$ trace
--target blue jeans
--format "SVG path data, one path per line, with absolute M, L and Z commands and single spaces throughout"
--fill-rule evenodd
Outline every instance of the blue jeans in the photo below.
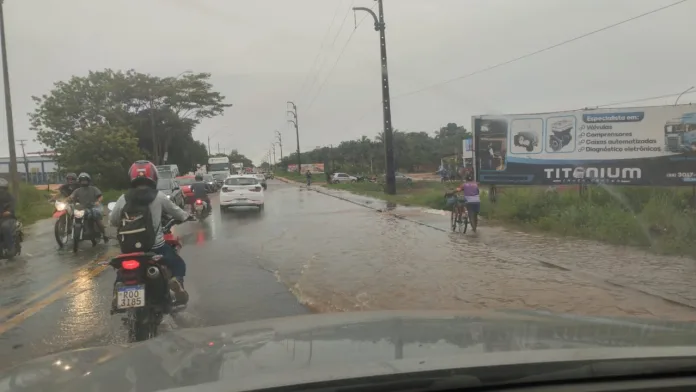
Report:
M 91 215 L 92 219 L 97 220 L 102 220 L 103 216 L 103 210 L 102 206 L 93 206 L 95 207 L 88 208 L 89 212 Z
M 16 224 L 14 218 L 8 217 L 10 218 L 2 218 L 0 221 L 0 234 L 2 237 L 2 245 L 4 249 L 8 250 L 13 249 L 14 245 L 14 232 Z
M 164 263 L 171 272 L 173 277 L 176 277 L 179 281 L 183 283 L 183 278 L 186 274 L 186 264 L 184 260 L 177 253 L 171 246 L 165 243 L 163 246 L 151 249 L 153 250 L 151 251 L 162 256 Z

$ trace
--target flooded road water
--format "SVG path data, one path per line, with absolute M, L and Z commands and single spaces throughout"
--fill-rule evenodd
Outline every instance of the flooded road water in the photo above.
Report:
M 270 180 L 265 209 L 221 214 L 217 209 L 209 221 L 183 224 L 175 229 L 185 243 L 181 253 L 189 265 L 186 286 L 192 297 L 187 311 L 164 324 L 163 330 L 225 324 L 249 320 L 317 312 L 407 309 L 477 310 L 488 309 L 529 309 L 585 315 L 626 316 L 688 320 L 696 320 L 696 310 L 639 291 L 607 283 L 608 278 L 638 283 L 667 275 L 659 267 L 673 262 L 671 258 L 637 257 L 638 251 L 627 252 L 623 267 L 618 266 L 619 249 L 575 241 L 548 240 L 548 247 L 536 236 L 525 236 L 483 224 L 478 234 L 457 235 L 432 228 L 446 227 L 449 217 L 420 210 L 398 210 L 416 222 L 396 217 L 390 212 L 379 212 L 325 194 Z M 56 251 L 48 229 L 36 227 L 35 238 L 27 242 L 25 259 L 0 266 L 0 288 L 4 314 L 0 315 L 0 351 L 12 354 L 2 356 L 0 367 L 65 349 L 124 342 L 124 333 L 119 320 L 108 313 L 114 275 L 110 269 L 98 270 L 93 261 L 116 252 L 114 244 L 91 249 L 87 244 L 77 255 Z M 543 260 L 560 261 L 575 267 L 565 268 Z M 690 291 L 679 282 L 671 285 L 673 290 Z M 583 252 L 572 251 L 572 243 L 583 245 Z M 684 280 L 694 273 L 683 265 Z M 669 288 L 651 287 L 666 293 Z M 690 300 L 689 293 L 679 297 Z M 372 208 L 379 204 L 369 200 Z M 357 197 L 359 203 L 369 201 Z

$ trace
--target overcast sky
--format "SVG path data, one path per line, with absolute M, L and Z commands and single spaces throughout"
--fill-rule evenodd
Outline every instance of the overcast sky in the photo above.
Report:
M 286 124 L 286 100 L 298 103 L 301 146 L 304 150 L 366 135 L 373 138 L 381 129 L 379 42 L 370 17 L 356 28 L 351 6 L 374 6 L 371 0 L 5 0 L 5 17 L 16 139 L 30 139 L 28 152 L 39 148 L 29 127 L 27 114 L 35 107 L 30 97 L 48 92 L 54 82 L 103 68 L 128 69 L 170 77 L 189 69 L 198 72 L 211 72 L 213 86 L 235 105 L 224 116 L 205 122 L 194 131 L 194 137 L 205 142 L 210 137 L 213 150 L 235 148 L 258 163 L 270 146 L 276 129 L 282 132 L 285 154 L 296 148 L 295 132 Z M 677 1 L 675 0 L 384 0 L 394 127 L 401 130 L 430 132 L 451 121 L 470 127 L 471 115 L 565 110 L 676 93 L 696 84 L 696 54 L 693 50 L 695 0 L 493 70 L 412 95 L 399 96 L 443 80 L 449 80 L 534 51 Z M 6 119 L 2 110 L 0 155 L 7 156 Z M 635 106 L 674 103 L 674 97 L 631 104 Z M 696 102 L 696 93 L 682 97 L 681 103 Z M 367 14 L 357 14 L 358 23 Z

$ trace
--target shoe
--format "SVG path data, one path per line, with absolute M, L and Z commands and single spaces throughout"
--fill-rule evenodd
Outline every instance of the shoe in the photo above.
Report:
M 108 243 L 109 239 L 109 237 L 105 235 L 103 235 L 103 241 L 104 243 Z
M 170 289 L 174 294 L 175 305 L 183 305 L 187 303 L 189 299 L 189 295 L 185 290 L 181 281 L 175 277 L 175 278 L 170 279 L 169 286 Z

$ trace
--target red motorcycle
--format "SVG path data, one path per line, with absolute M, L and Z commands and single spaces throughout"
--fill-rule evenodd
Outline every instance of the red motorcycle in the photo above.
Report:
M 162 256 L 151 252 L 136 252 L 115 256 L 109 263 L 117 272 L 114 290 L 115 301 L 112 305 L 111 314 L 125 314 L 123 320 L 127 327 L 130 341 L 142 341 L 157 336 L 159 326 L 163 319 L 164 315 L 183 309 L 184 306 L 175 307 L 174 293 L 169 289 L 169 282 L 172 277 L 170 271 L 163 262 Z M 172 233 L 171 229 L 175 224 L 182 223 L 172 219 L 162 225 L 165 242 L 179 252 L 182 246 L 180 238 Z
M 72 229 L 72 209 L 69 203 L 58 200 L 51 201 L 54 205 L 55 210 L 52 217 L 56 219 L 54 230 L 55 238 L 60 248 L 63 248 L 67 243 L 70 238 L 70 236 Z

